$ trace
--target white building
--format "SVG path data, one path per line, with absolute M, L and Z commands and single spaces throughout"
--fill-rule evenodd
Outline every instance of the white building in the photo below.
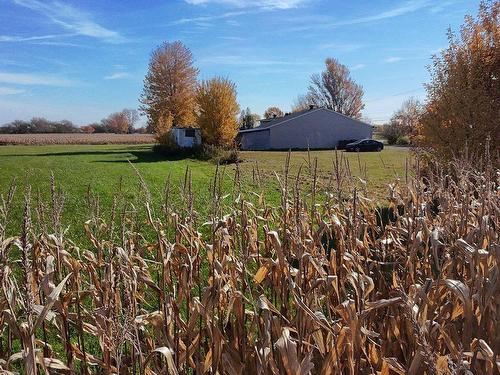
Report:
M 196 146 L 201 145 L 201 134 L 200 129 L 196 128 L 185 128 L 174 127 L 172 130 L 172 134 L 176 143 L 179 147 L 186 148 L 192 148 Z

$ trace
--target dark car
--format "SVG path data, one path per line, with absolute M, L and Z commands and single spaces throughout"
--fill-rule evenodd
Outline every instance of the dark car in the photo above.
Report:
M 350 143 L 346 145 L 345 150 L 348 152 L 352 152 L 373 151 L 379 151 L 383 150 L 384 146 L 383 143 L 372 139 L 365 139 Z

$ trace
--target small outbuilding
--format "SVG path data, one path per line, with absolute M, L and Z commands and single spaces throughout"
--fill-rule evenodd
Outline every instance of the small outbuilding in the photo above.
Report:
M 240 131 L 238 136 L 242 150 L 277 150 L 300 149 L 331 149 L 338 148 L 347 141 L 353 141 L 372 137 L 373 129 L 371 125 L 325 108 L 312 108 L 269 120 L 262 121 L 258 127 Z
M 187 128 L 174 127 L 172 130 L 172 135 L 177 145 L 182 148 L 192 148 L 201 145 L 201 134 L 200 129 L 196 128 Z

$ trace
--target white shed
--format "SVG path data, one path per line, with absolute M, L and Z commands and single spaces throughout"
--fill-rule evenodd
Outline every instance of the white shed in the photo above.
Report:
M 201 134 L 200 129 L 196 128 L 185 128 L 173 127 L 172 130 L 172 134 L 176 143 L 179 147 L 186 148 L 192 148 L 201 144 Z

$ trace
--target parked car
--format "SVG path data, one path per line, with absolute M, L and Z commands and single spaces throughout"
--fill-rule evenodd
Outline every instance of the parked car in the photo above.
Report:
M 383 150 L 384 146 L 382 142 L 371 139 L 364 139 L 354 142 L 350 143 L 346 145 L 345 150 L 349 152 L 375 151 L 379 151 Z

